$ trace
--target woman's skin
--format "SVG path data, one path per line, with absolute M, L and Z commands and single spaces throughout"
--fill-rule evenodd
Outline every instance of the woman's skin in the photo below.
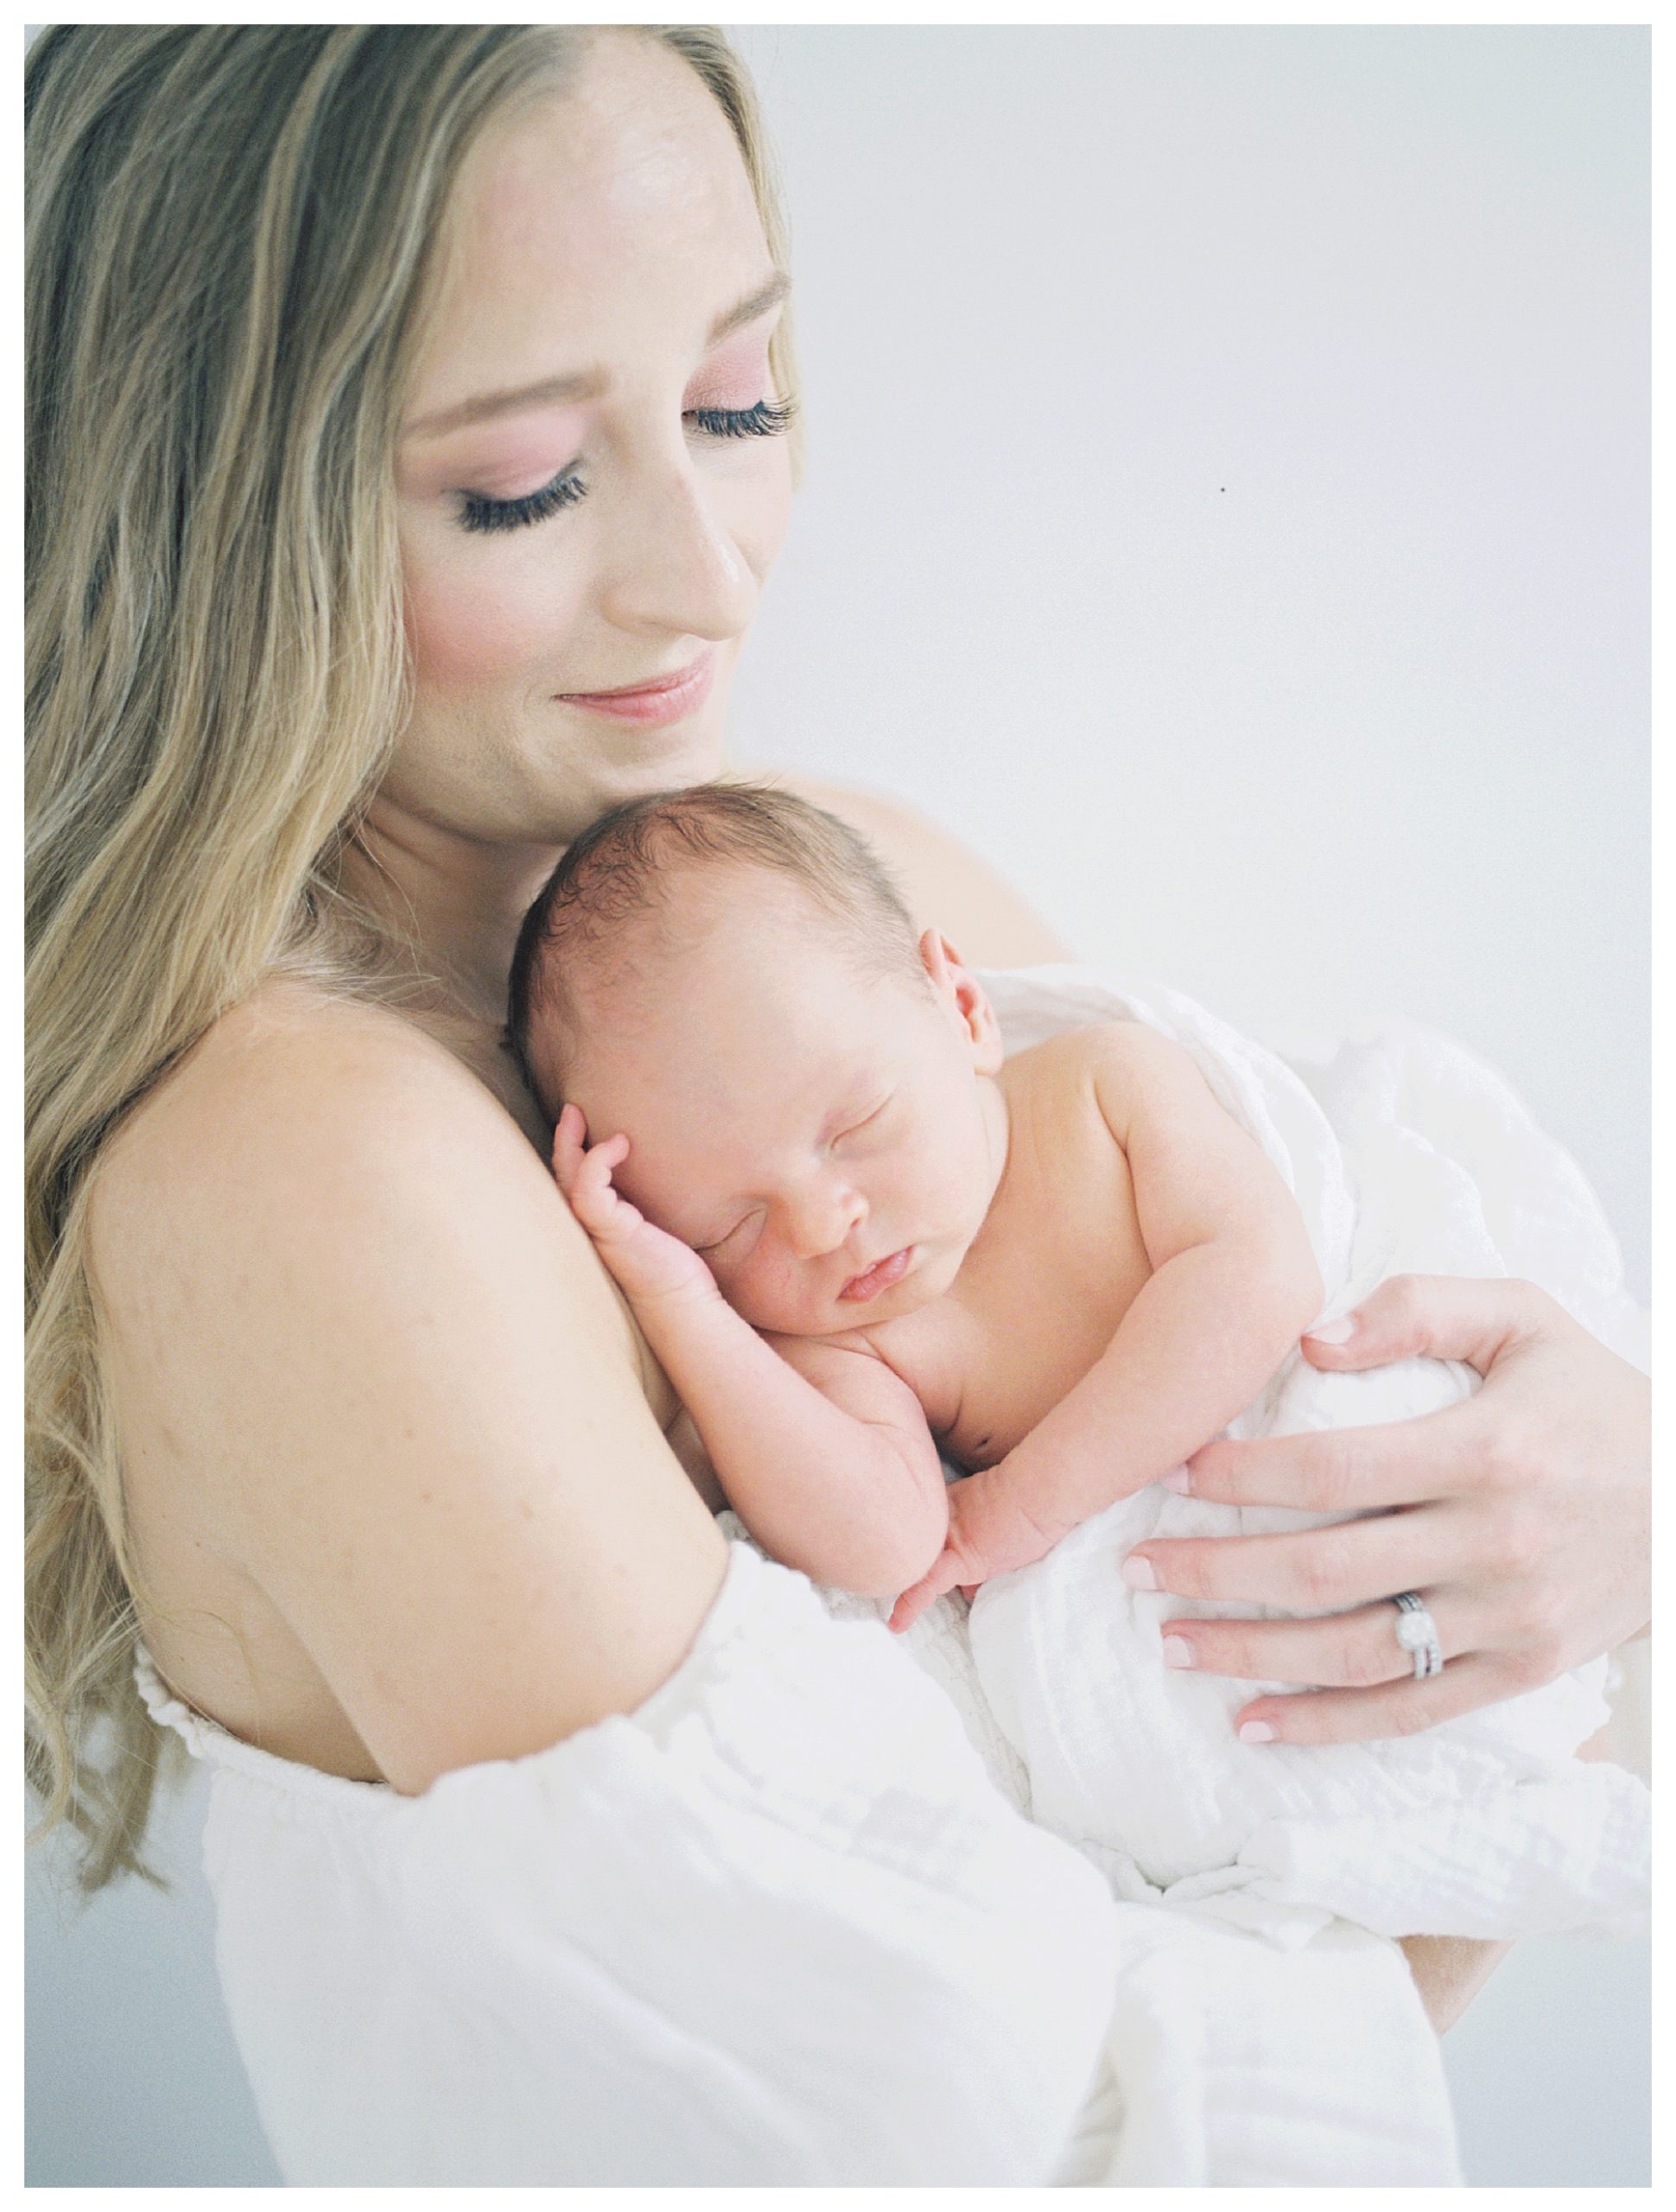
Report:
M 676 55 L 628 32 L 601 33 L 563 95 L 507 123 L 479 149 L 460 186 L 459 234 L 406 413 L 397 472 L 415 680 L 412 715 L 363 830 L 358 887 L 419 934 L 448 986 L 422 1022 L 276 982 L 224 1018 L 130 1120 L 103 1156 L 92 1208 L 94 1266 L 146 1640 L 176 1691 L 244 1738 L 330 1771 L 418 1791 L 455 1766 L 530 1752 L 643 1700 L 677 1666 L 721 1585 L 727 1547 L 665 1440 L 672 1395 L 548 1172 L 545 1128 L 498 1045 L 509 958 L 522 912 L 568 837 L 616 798 L 719 772 L 728 678 L 786 524 L 791 486 L 783 439 L 714 436 L 695 416 L 774 402 L 766 365 L 779 284 L 733 137 L 708 92 Z M 1643 1599 L 1617 1588 L 1635 1514 L 1610 1487 L 1633 1459 L 1615 1361 L 1579 1332 L 1544 1333 L 1542 1307 L 1478 1287 L 1417 1289 L 1400 1318 L 1413 1344 L 1482 1351 L 1521 1448 L 1436 1427 L 1364 1462 L 1341 1440 L 1213 1449 L 1196 1467 L 1207 1495 L 1338 1507 L 1423 1498 L 1453 1527 L 1455 1580 L 1469 1632 L 1564 1666 L 1640 1625 Z M 877 839 L 921 908 L 980 963 L 1025 963 L 1060 950 L 986 870 L 885 802 L 815 788 Z M 1225 1545 L 1149 1547 L 1166 1588 L 1234 1588 L 1255 1601 L 1360 1604 L 1333 1581 L 1330 1531 L 1273 1541 L 1273 1572 Z M 1281 1732 L 1380 1733 L 1434 1719 L 1403 1686 L 1291 1700 Z M 708 689 L 684 719 L 650 728 L 574 702 L 698 665 Z M 1361 1683 L 1387 1607 L 1318 1629 L 1306 1680 Z M 1434 1945 L 1417 1967 L 1435 2019 L 1446 2024 L 1486 1968 L 1483 1948 Z M 1193 1624 L 1205 1664 L 1273 1676 L 1273 1624 Z M 466 530 L 463 515 L 568 481 L 582 494 L 521 529 Z M 1382 1323 L 1336 1358 L 1396 1356 Z M 1424 1469 L 1425 1484 L 1388 1487 L 1398 1466 Z

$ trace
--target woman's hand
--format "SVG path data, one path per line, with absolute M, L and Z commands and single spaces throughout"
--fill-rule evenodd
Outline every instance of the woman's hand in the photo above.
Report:
M 1316 1695 L 1261 1697 L 1236 1716 L 1241 1731 L 1258 1723 L 1288 1744 L 1339 1742 L 1403 1735 L 1540 1685 L 1638 1633 L 1650 1618 L 1650 1390 L 1647 1381 L 1529 1283 L 1408 1276 L 1387 1282 L 1362 1306 L 1343 1341 L 1305 1337 L 1304 1353 L 1317 1369 L 1347 1372 L 1419 1355 L 1468 1361 L 1485 1379 L 1475 1397 L 1445 1411 L 1381 1427 L 1209 1445 L 1190 1462 L 1190 1494 L 1222 1502 L 1379 1516 L 1294 1534 L 1151 1541 L 1129 1554 L 1125 1579 L 1180 1595 L 1328 1616 L 1299 1621 L 1167 1620 L 1163 1626 L 1203 1671 L 1318 1687 Z M 1434 1616 L 1445 1662 L 1442 1673 L 1418 1681 L 1395 1634 L 1394 1594 L 1417 1590 Z

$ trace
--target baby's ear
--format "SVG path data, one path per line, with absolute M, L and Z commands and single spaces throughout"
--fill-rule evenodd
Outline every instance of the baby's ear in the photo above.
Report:
M 919 938 L 921 961 L 935 990 L 960 1023 L 971 1047 L 974 1073 L 993 1076 L 1002 1065 L 1004 1052 L 998 1021 L 982 986 L 944 936 L 935 929 L 927 929 Z

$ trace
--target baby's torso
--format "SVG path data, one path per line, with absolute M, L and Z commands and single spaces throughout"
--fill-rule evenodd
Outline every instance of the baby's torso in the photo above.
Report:
M 1006 1166 L 991 1207 L 949 1294 L 916 1313 L 859 1332 L 914 1389 L 947 1455 L 974 1470 L 1000 1459 L 1057 1403 L 1100 1357 L 1151 1271 L 1138 1219 L 1127 1160 L 1101 1114 L 1091 1077 L 1098 1032 L 1082 1029 L 1036 1046 L 1007 1061 L 998 1077 L 1008 1105 L 1009 1136 Z

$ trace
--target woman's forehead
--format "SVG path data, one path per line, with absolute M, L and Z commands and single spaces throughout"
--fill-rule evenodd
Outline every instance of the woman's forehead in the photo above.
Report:
M 597 381 L 634 365 L 649 343 L 698 355 L 719 319 L 776 278 L 753 194 L 733 133 L 714 98 L 688 64 L 660 42 L 631 31 L 602 31 L 585 41 L 571 81 L 490 129 L 464 167 L 452 213 L 448 259 L 416 375 L 409 423 L 453 411 L 482 393 L 554 381 Z

